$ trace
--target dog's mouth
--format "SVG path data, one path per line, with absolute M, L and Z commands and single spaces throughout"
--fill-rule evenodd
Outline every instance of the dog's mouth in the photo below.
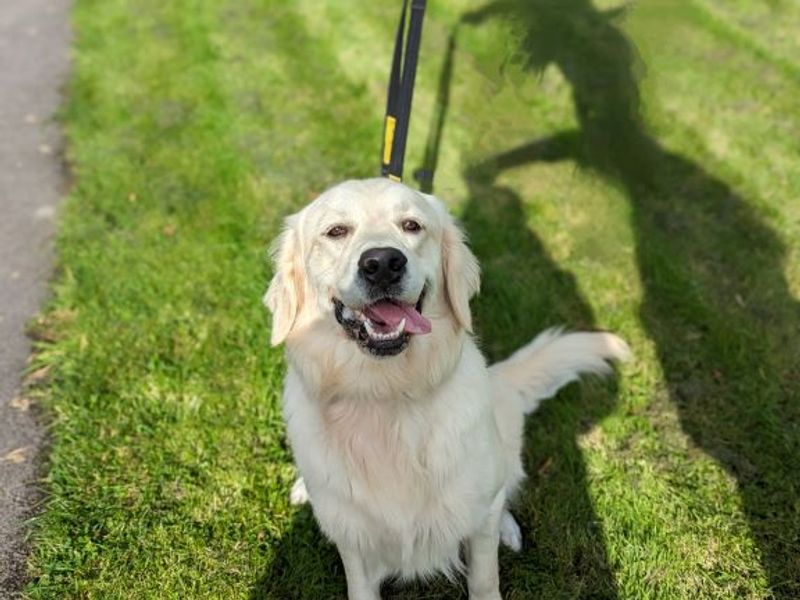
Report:
M 378 300 L 358 310 L 345 306 L 338 298 L 333 298 L 335 318 L 350 337 L 369 353 L 378 356 L 394 356 L 405 350 L 409 343 L 412 335 L 426 334 L 431 331 L 431 322 L 421 314 L 426 292 L 424 288 L 416 304 L 408 304 L 391 297 Z

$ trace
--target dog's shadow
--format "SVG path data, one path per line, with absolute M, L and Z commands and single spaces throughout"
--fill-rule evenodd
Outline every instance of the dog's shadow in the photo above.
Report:
M 290 525 L 286 527 L 282 536 L 274 547 L 266 570 L 251 590 L 250 600 L 325 600 L 346 597 L 345 573 L 336 549 L 332 543 L 325 539 L 315 521 L 310 505 L 305 505 L 294 510 Z

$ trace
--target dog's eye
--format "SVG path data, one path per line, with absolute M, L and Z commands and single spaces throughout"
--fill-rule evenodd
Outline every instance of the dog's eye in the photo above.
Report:
M 415 233 L 421 231 L 422 227 L 418 221 L 411 219 L 406 219 L 401 224 L 403 231 L 411 233 Z
M 330 238 L 340 238 L 346 236 L 349 232 L 349 228 L 344 225 L 335 225 L 326 231 L 325 235 Z

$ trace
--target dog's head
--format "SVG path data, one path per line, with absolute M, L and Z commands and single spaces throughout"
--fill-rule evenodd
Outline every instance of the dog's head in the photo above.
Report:
M 471 330 L 469 300 L 479 289 L 479 270 L 477 261 L 464 242 L 463 235 L 442 203 L 436 199 L 386 179 L 370 179 L 344 182 L 328 190 L 301 211 L 289 217 L 274 247 L 275 273 L 265 297 L 265 303 L 273 315 L 271 343 L 278 344 L 305 329 L 335 325 L 341 335 L 370 355 L 382 357 L 398 355 L 415 343 L 415 337 L 442 334 L 438 329 L 447 329 L 449 333 Z

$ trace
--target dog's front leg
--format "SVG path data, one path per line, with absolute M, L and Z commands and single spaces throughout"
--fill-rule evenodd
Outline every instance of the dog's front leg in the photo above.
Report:
M 500 523 L 505 503 L 505 490 L 501 490 L 493 502 L 488 516 L 483 524 L 468 540 L 468 587 L 470 600 L 501 600 L 499 587 L 498 551 L 500 535 Z
M 358 550 L 347 549 L 339 547 L 340 554 L 345 570 L 348 594 L 348 600 L 380 600 L 380 578 L 375 569 L 370 569 L 365 559 Z

